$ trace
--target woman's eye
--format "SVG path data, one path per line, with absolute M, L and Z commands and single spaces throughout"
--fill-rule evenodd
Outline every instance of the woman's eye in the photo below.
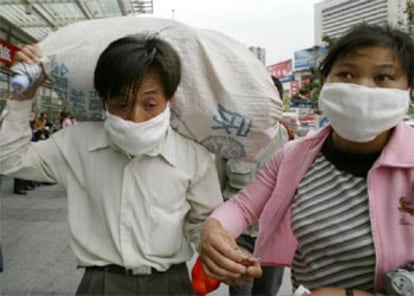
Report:
M 382 75 L 378 75 L 376 78 L 377 80 L 382 81 L 386 81 L 393 80 L 392 76 L 387 74 L 380 74 Z

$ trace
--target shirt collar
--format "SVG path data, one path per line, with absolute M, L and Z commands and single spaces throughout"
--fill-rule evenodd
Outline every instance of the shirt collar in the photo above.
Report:
M 159 155 L 168 162 L 171 166 L 176 166 L 176 162 L 177 162 L 175 154 L 176 146 L 176 134 L 174 130 L 169 126 L 165 140 L 161 145 L 162 145 Z M 102 149 L 113 149 L 117 150 L 117 148 L 112 145 L 109 139 L 106 134 L 102 122 L 102 128 L 98 131 L 91 137 L 89 145 L 89 151 L 96 151 Z M 143 157 L 152 157 L 146 155 Z
M 161 156 L 171 165 L 175 167 L 177 162 L 176 157 L 176 152 L 175 154 L 177 142 L 177 135 L 175 131 L 170 127 L 168 129 L 166 138 L 163 144 L 160 152 L 160 156 Z
M 94 131 L 94 135 L 90 137 L 89 141 L 88 150 L 91 151 L 95 151 L 101 149 L 106 148 L 110 146 L 109 140 L 105 132 L 104 126 L 104 122 L 101 122 L 100 128 L 98 128 Z

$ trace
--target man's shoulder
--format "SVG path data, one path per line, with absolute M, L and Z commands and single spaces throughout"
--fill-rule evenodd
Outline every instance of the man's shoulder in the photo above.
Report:
M 85 134 L 94 133 L 98 132 L 103 131 L 103 122 L 97 121 L 85 121 L 81 122 L 78 122 L 77 124 L 69 126 L 65 128 L 60 129 L 57 133 L 68 134 L 66 135 L 79 134 Z
M 90 122 L 84 121 L 86 122 L 79 122 L 79 123 L 60 130 L 53 135 L 53 136 L 57 142 L 72 142 L 80 144 L 87 143 L 92 143 L 95 141 L 106 137 L 103 125 L 103 122 Z
M 170 130 L 172 135 L 173 140 L 177 145 L 178 146 L 186 147 L 189 149 L 193 149 L 197 151 L 199 151 L 203 153 L 210 153 L 205 146 L 202 145 L 194 139 L 186 136 L 178 132 L 171 128 Z

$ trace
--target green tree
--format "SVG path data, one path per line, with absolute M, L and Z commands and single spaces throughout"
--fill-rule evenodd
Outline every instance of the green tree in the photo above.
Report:
M 412 103 L 411 102 L 409 107 L 408 114 L 410 115 L 414 115 L 414 104 Z
M 414 1 L 412 0 L 407 0 L 405 10 L 402 12 L 406 15 L 405 19 L 399 20 L 398 23 L 400 26 L 407 27 L 409 33 L 411 34 L 412 32 L 412 28 L 414 24 Z
M 406 7 L 404 11 L 404 12 L 407 16 L 407 24 L 409 25 L 413 25 L 414 21 L 414 2 L 411 0 L 407 0 L 406 3 Z

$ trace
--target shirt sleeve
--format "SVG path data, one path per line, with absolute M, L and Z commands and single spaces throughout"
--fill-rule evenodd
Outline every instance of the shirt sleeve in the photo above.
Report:
M 223 200 L 218 179 L 217 172 L 214 159 L 212 155 L 208 155 L 206 159 L 204 159 L 202 167 L 196 166 L 202 169 L 197 173 L 198 177 L 191 183 L 187 195 L 187 199 L 191 206 L 191 208 L 186 220 L 185 227 L 185 231 L 198 250 L 201 228 L 202 224 L 213 211 L 216 208 L 223 203 Z
M 31 142 L 32 134 L 29 123 L 29 114 L 32 108 L 33 100 L 22 101 L 8 100 L 5 113 L 0 128 L 0 173 L 7 175 L 11 175 L 15 177 L 43 182 L 59 182 L 59 170 L 64 170 L 65 163 L 53 138 L 37 142 Z

